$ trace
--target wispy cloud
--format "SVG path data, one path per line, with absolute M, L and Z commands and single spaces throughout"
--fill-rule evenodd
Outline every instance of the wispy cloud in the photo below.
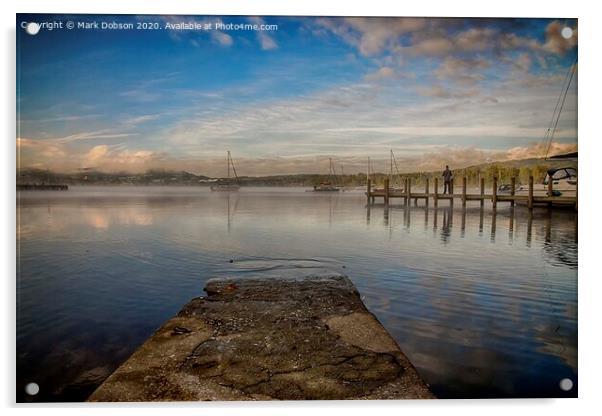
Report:
M 94 119 L 100 117 L 100 114 L 88 114 L 84 115 L 67 115 L 51 117 L 24 119 L 20 120 L 20 122 L 25 123 L 45 123 L 66 122 L 70 122 L 77 121 Z
M 157 114 L 147 114 L 149 115 L 144 115 L 131 117 L 122 122 L 126 125 L 131 126 L 135 126 L 151 121 L 158 119 L 160 116 Z
M 263 30 L 257 30 L 257 38 L 262 50 L 269 50 L 276 49 L 278 46 L 275 40 Z M 248 20 L 252 23 L 259 25 L 264 25 L 265 21 L 260 17 L 249 17 Z
M 60 143 L 70 143 L 75 141 L 84 140 L 111 139 L 128 137 L 137 135 L 137 133 L 121 133 L 115 132 L 109 129 L 105 129 L 103 130 L 99 130 L 86 132 L 82 132 L 70 135 L 64 137 L 60 137 L 51 139 L 47 139 L 47 141 L 54 141 Z

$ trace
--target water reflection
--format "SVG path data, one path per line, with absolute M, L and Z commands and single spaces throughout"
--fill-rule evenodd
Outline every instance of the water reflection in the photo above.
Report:
M 430 208 L 426 206 L 421 207 L 406 205 L 396 208 L 386 206 L 376 207 L 366 204 L 366 225 L 370 224 L 373 211 L 382 209 L 383 217 L 383 225 L 392 228 L 391 224 L 392 212 L 402 212 L 402 224 L 407 230 L 412 228 L 412 217 L 419 212 L 423 214 L 423 224 L 425 231 L 431 223 L 434 234 L 438 232 L 439 239 L 444 243 L 448 243 L 454 236 L 453 230 L 454 220 L 454 215 L 459 213 L 461 220 L 458 238 L 465 238 L 467 229 L 467 223 L 473 223 L 472 219 L 478 215 L 478 224 L 477 229 L 480 236 L 483 232 L 486 216 L 488 217 L 490 242 L 495 243 L 498 224 L 498 216 L 501 215 L 507 222 L 506 230 L 508 243 L 512 243 L 515 239 L 518 231 L 517 224 L 523 223 L 525 238 L 524 245 L 530 248 L 533 237 L 534 219 L 540 221 L 535 225 L 541 233 L 545 244 L 543 249 L 549 249 L 554 239 L 564 247 L 569 243 L 572 248 L 576 248 L 577 236 L 577 218 L 576 213 L 561 211 L 556 212 L 544 209 L 535 214 L 531 211 L 510 206 L 505 212 L 499 210 L 489 210 L 485 208 L 455 208 L 451 206 L 443 208 L 439 207 Z M 563 224 L 561 233 L 553 233 L 555 215 L 559 221 L 569 221 L 574 224 L 574 229 L 570 230 Z M 576 256 L 574 250 L 567 256 L 572 259 L 564 264 L 574 265 Z
M 491 227 L 490 238 L 492 243 L 496 242 L 495 241 L 496 226 L 497 220 L 497 210 L 493 210 L 491 214 Z
M 234 215 L 235 215 L 238 206 L 239 200 L 239 194 L 236 192 L 231 193 L 231 192 L 224 193 L 227 203 L 227 229 L 228 233 L 230 233 Z
M 321 195 L 294 189 L 246 189 L 230 194 L 198 189 L 114 189 L 102 188 L 60 193 L 34 193 L 21 200 L 18 229 L 20 264 L 18 283 L 17 364 L 19 385 L 34 378 L 57 387 L 43 390 L 47 400 L 80 400 L 107 373 L 125 359 L 153 330 L 191 298 L 200 294 L 206 279 L 223 276 L 278 276 L 326 271 L 346 273 L 353 280 L 370 310 L 380 319 L 440 397 L 559 396 L 558 378 L 570 377 L 577 382 L 577 214 L 571 211 L 498 207 L 494 212 L 490 206 L 424 206 L 423 202 L 398 206 L 366 205 L 363 193 L 344 192 L 339 195 Z
M 513 241 L 514 233 L 514 225 L 515 207 L 511 205 L 510 210 L 510 217 L 508 231 L 508 238 L 511 243 Z

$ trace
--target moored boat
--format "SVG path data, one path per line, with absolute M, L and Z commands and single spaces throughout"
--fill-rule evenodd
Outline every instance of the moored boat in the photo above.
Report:
M 227 178 L 219 180 L 217 184 L 210 187 L 211 191 L 224 191 L 228 192 L 237 191 L 240 189 L 238 178 L 231 155 L 230 151 L 227 151 Z M 234 174 L 235 183 L 231 183 L 230 172 L 230 165 Z
M 336 175 L 333 163 L 331 157 L 329 160 L 329 174 L 331 178 L 331 181 L 323 182 L 318 185 L 313 185 L 313 192 L 339 192 L 342 188 L 341 186 L 332 183 L 336 181 Z
M 534 184 L 533 189 L 533 196 L 548 196 L 548 186 L 550 179 L 552 182 L 552 196 L 576 197 L 577 193 L 577 171 L 574 167 L 550 168 L 542 184 Z M 515 193 L 517 195 L 528 195 L 529 190 L 527 185 L 521 185 L 516 188 Z

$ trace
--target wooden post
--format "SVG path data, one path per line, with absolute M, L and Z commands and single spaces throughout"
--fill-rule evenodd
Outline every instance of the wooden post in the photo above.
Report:
M 404 205 L 407 205 L 409 202 L 407 195 L 407 190 L 408 182 L 407 178 L 404 178 L 403 181 L 403 189 L 402 193 L 404 202 Z
M 576 183 L 576 188 L 575 205 L 575 210 L 578 211 L 578 180 Z M 428 179 L 427 181 L 427 188 L 428 186 Z
M 516 178 L 513 176 L 511 179 L 511 188 L 510 192 L 513 197 L 515 196 L 515 190 Z M 515 203 L 514 197 L 511 201 L 511 207 L 514 207 Z
M 367 203 L 369 206 L 371 199 L 371 181 L 372 180 L 368 179 L 367 184 Z
M 384 181 L 384 203 L 385 205 L 389 205 L 389 191 L 390 193 L 389 184 L 389 180 L 387 177 Z
M 483 207 L 484 205 L 484 189 L 485 191 L 484 182 L 484 177 L 481 177 L 480 180 L 480 193 L 481 197 L 480 202 L 480 206 Z
M 407 178 L 406 181 L 406 195 L 408 204 L 410 203 L 411 197 L 411 178 Z
M 462 179 L 463 185 L 462 202 L 462 206 L 465 207 L 466 207 L 466 203 L 467 187 L 467 179 L 465 175 Z
M 434 178 L 434 206 L 437 207 L 438 205 L 438 177 Z
M 533 176 L 529 176 L 529 199 L 527 199 L 527 206 L 530 208 L 528 209 L 533 209 Z
M 497 206 L 497 185 L 498 179 L 495 175 L 493 179 L 492 199 L 492 203 L 494 210 Z
M 548 174 L 547 195 L 548 197 L 552 197 L 553 195 L 553 180 L 551 176 L 549 175 Z M 552 203 L 550 200 L 548 203 L 548 207 L 550 208 L 552 207 Z
M 427 207 L 429 204 L 429 178 L 426 178 L 426 183 L 425 188 L 426 200 L 425 198 L 426 204 Z

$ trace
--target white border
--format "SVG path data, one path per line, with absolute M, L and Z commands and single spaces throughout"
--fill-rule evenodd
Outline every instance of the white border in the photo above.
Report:
M 601 275 L 596 259 L 602 252 L 597 237 L 602 236 L 596 210 L 595 180 L 598 187 L 602 181 L 601 162 L 602 150 L 599 124 L 602 119 L 600 101 L 600 16 L 592 2 L 574 0 L 535 2 L 520 0 L 507 0 L 496 2 L 459 0 L 398 2 L 381 0 L 368 0 L 363 2 L 316 0 L 294 1 L 290 0 L 176 1 L 107 0 L 92 2 L 61 0 L 15 0 L 12 4 L 4 0 L 1 4 L 2 36 L 2 82 L 5 95 L 1 101 L 4 132 L 2 143 L 2 224 L 3 236 L 0 251 L 2 257 L 4 290 L 3 318 L 5 323 L 4 340 L 0 343 L 3 373 L 0 377 L 1 404 L 14 413 L 15 295 L 15 128 L 15 13 L 106 13 L 137 14 L 295 15 L 468 16 L 507 17 L 579 17 L 579 120 L 580 174 L 579 233 L 579 400 L 498 400 L 419 402 L 337 402 L 257 403 L 164 404 L 112 406 L 56 405 L 44 410 L 40 405 L 19 410 L 27 414 L 42 411 L 47 414 L 79 414 L 83 410 L 96 414 L 105 414 L 109 409 L 147 415 L 162 414 L 172 409 L 180 414 L 207 414 L 242 413 L 255 415 L 282 414 L 305 415 L 309 412 L 332 413 L 337 409 L 352 415 L 376 411 L 380 414 L 407 412 L 429 414 L 502 415 L 526 410 L 562 415 L 589 412 L 596 408 L 602 373 L 598 351 L 599 346 L 600 288 Z

